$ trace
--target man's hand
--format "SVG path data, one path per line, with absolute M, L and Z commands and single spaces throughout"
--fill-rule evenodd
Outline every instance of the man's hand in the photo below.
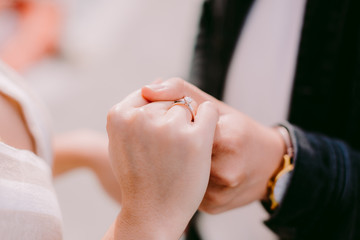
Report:
M 183 80 L 175 78 L 143 87 L 142 94 L 148 101 L 152 102 L 156 101 L 173 100 L 186 96 L 192 97 L 199 103 L 206 101 L 210 101 L 214 103 L 220 115 L 215 134 L 212 155 L 212 160 L 210 182 L 203 200 L 200 209 L 206 212 L 215 214 L 245 205 L 256 200 L 266 199 L 267 183 L 273 174 L 280 166 L 285 149 L 285 144 L 279 134 L 275 129 L 261 125 L 245 115 L 222 102 L 205 93 L 199 89 Z

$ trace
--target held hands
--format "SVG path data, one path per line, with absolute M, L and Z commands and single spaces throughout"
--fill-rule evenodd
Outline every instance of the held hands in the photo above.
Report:
M 150 103 L 143 98 L 140 90 L 130 95 L 123 101 L 112 108 L 108 115 L 107 129 L 109 138 L 109 151 L 114 171 L 122 192 L 122 210 L 113 226 L 106 235 L 110 239 L 166 239 L 178 239 L 181 235 L 190 219 L 197 209 L 202 200 L 208 184 L 211 160 L 211 154 L 216 124 L 218 120 L 218 114 L 212 103 L 201 101 L 193 123 L 189 110 L 182 106 L 173 106 L 173 101 L 159 101 Z
M 220 115 L 215 134 L 213 146 L 210 181 L 205 195 L 200 207 L 200 209 L 210 213 L 218 213 L 242 206 L 256 200 L 266 199 L 267 183 L 273 174 L 280 166 L 285 149 L 285 144 L 279 133 L 275 129 L 264 126 L 258 123 L 240 112 L 221 102 L 192 85 L 180 79 L 171 79 L 164 82 L 146 86 L 142 90 L 143 97 L 151 102 L 169 100 L 174 100 L 184 96 L 190 96 L 196 100 L 199 104 L 205 101 L 210 101 L 215 105 Z

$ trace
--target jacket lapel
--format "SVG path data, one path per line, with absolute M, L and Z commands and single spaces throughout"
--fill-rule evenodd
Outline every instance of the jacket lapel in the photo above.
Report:
M 200 30 L 197 39 L 190 78 L 192 82 L 206 92 L 219 99 L 222 99 L 227 72 L 237 41 L 239 35 L 241 31 L 250 8 L 254 0 L 207 0 L 203 6 L 203 12 L 200 23 Z

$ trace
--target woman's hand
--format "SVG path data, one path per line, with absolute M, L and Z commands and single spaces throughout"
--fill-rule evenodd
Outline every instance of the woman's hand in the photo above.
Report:
M 115 174 L 120 184 L 122 195 L 122 210 L 115 224 L 109 231 L 107 236 L 111 239 L 179 239 L 186 226 L 202 201 L 209 179 L 212 147 L 215 129 L 218 118 L 218 114 L 211 102 L 205 102 L 199 106 L 193 123 L 189 110 L 184 106 L 173 106 L 173 101 L 169 101 L 150 103 L 141 97 L 141 91 L 136 91 L 111 109 L 108 115 L 107 129 L 109 137 L 109 151 Z

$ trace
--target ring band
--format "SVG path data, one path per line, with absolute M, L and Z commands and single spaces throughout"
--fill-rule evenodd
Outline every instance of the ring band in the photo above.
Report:
M 172 106 L 179 105 L 181 105 L 187 107 L 187 108 L 190 112 L 192 117 L 191 121 L 194 121 L 195 117 L 194 110 L 192 106 L 191 107 L 191 102 L 194 100 L 190 97 L 187 96 L 183 98 L 178 100 L 175 100 Z

